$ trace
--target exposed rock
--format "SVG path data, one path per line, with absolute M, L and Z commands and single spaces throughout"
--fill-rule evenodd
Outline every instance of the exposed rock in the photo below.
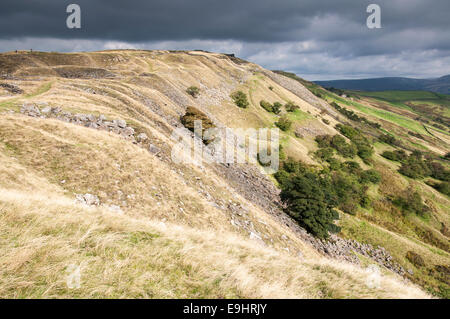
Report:
M 115 119 L 117 120 L 113 120 L 113 123 L 119 127 L 121 128 L 125 128 L 127 126 L 126 121 L 125 121 L 121 119 Z
M 26 115 L 33 117 L 37 117 L 41 115 L 41 113 L 39 109 L 36 105 L 32 104 L 23 104 L 20 110 L 20 112 Z
M 18 87 L 12 84 L 4 83 L 0 83 L 0 87 L 4 88 L 4 89 L 13 94 L 22 94 L 24 91 Z
M 152 144 L 150 144 L 149 147 L 149 152 L 155 155 L 156 155 L 161 152 L 161 149 L 156 146 Z
M 97 206 L 100 204 L 100 200 L 99 199 L 96 195 L 92 195 L 92 194 L 87 193 L 85 194 L 77 194 L 76 197 L 76 201 L 81 204 L 82 204 L 89 206 Z
M 145 142 L 148 138 L 148 136 L 144 133 L 140 133 L 137 137 L 137 141 L 140 142 Z

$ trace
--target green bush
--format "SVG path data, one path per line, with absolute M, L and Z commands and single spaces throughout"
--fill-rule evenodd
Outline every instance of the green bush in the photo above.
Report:
M 399 196 L 395 199 L 394 199 L 393 203 L 402 210 L 405 215 L 411 213 L 418 215 L 424 216 L 428 212 L 429 208 L 423 203 L 421 195 L 416 191 L 411 188 L 409 188 L 404 192 L 403 196 Z
M 440 183 L 433 186 L 433 187 L 440 192 L 445 195 L 450 196 L 450 182 L 442 182 Z
M 334 220 L 338 219 L 339 215 L 334 209 L 336 202 L 334 198 L 328 194 L 332 193 L 330 184 L 325 180 L 316 174 L 308 172 L 303 175 L 295 175 L 286 179 L 284 183 L 280 196 L 286 206 L 285 210 L 297 223 L 315 236 L 321 238 L 327 238 L 330 232 L 335 233 L 340 231 L 340 228 L 334 224 Z
M 318 147 L 320 148 L 331 147 L 332 136 L 330 135 L 319 135 L 315 137 L 315 141 L 318 143 Z
M 384 151 L 381 155 L 386 158 L 393 161 L 397 161 L 401 162 L 407 159 L 408 156 L 404 150 L 397 150 L 393 151 Z
M 287 112 L 293 112 L 298 109 L 299 109 L 299 106 L 292 102 L 293 101 L 289 101 L 285 104 L 285 108 Z
M 377 184 L 381 181 L 381 177 L 380 173 L 373 169 L 369 169 L 362 172 L 361 172 L 360 177 L 360 181 L 363 185 L 364 184 L 370 183 Z
M 323 123 L 324 123 L 328 125 L 330 124 L 330 121 L 324 118 L 322 118 Z
M 354 111 L 349 110 L 344 107 L 341 106 L 334 101 L 329 104 L 332 106 L 341 113 L 351 120 L 358 122 L 366 123 L 367 124 L 375 128 L 379 129 L 381 126 L 378 122 L 373 122 L 362 116 L 358 116 Z
M 331 140 L 331 146 L 336 149 L 338 153 L 345 157 L 353 158 L 356 154 L 357 153 L 357 149 L 356 145 L 352 144 L 348 144 L 345 139 L 341 136 L 337 135 L 334 135 Z
M 271 104 L 268 102 L 264 100 L 261 100 L 260 102 L 260 106 L 266 110 L 268 112 L 273 112 L 273 109 L 272 104 Z
M 431 172 L 430 176 L 436 179 L 442 180 L 443 181 L 450 182 L 450 170 L 447 170 L 441 163 L 437 162 L 430 162 L 429 161 L 428 166 Z
M 292 125 L 292 121 L 291 121 L 286 117 L 288 116 L 281 116 L 277 122 L 275 122 L 275 125 L 283 131 L 288 131 L 290 129 Z
M 272 112 L 276 114 L 279 114 L 281 112 L 282 104 L 279 102 L 275 102 L 272 106 Z
M 345 139 L 339 135 L 330 136 L 332 135 L 320 135 L 316 136 L 315 140 L 320 148 L 331 147 L 335 149 L 338 153 L 345 157 L 353 158 L 357 153 L 357 148 L 355 144 L 351 143 L 347 143 Z
M 316 156 L 318 158 L 324 161 L 328 161 L 333 157 L 334 153 L 334 149 L 330 147 L 325 147 L 327 148 L 322 148 L 318 150 L 314 153 Z
M 370 142 L 359 130 L 347 125 L 338 124 L 336 127 L 341 133 L 352 141 L 356 145 L 357 151 L 357 155 L 366 162 L 367 162 L 372 155 L 374 151 L 373 147 Z
M 195 98 L 196 97 L 197 97 L 200 92 L 200 89 L 198 87 L 194 86 L 189 86 L 191 87 L 187 88 L 186 92 L 190 95 Z
M 237 92 L 233 92 L 230 96 L 233 100 L 235 104 L 239 107 L 243 108 L 247 108 L 249 104 L 247 97 L 245 93 L 241 91 L 235 91 Z
M 352 161 L 345 161 L 341 166 L 342 170 L 346 171 L 347 173 L 355 175 L 359 175 L 362 171 L 362 169 L 359 164 L 359 163 Z
M 408 251 L 406 255 L 406 258 L 413 264 L 417 267 L 421 267 L 425 266 L 425 263 L 422 257 L 418 254 L 412 251 Z
M 388 134 L 382 134 L 378 139 L 382 142 L 392 145 L 398 145 L 399 143 L 397 139 L 393 136 Z

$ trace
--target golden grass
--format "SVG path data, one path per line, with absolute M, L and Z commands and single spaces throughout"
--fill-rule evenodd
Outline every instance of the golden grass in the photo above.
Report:
M 353 266 L 324 259 L 302 261 L 285 253 L 261 246 L 230 233 L 205 231 L 150 219 L 136 218 L 114 214 L 100 208 L 88 208 L 74 204 L 73 200 L 63 197 L 2 190 L 0 194 L 0 224 L 2 228 L 0 255 L 0 297 L 5 298 L 162 298 L 371 298 L 428 298 L 424 292 L 391 276 L 382 276 L 379 288 L 367 288 L 365 271 Z M 67 285 L 68 268 L 80 266 L 80 287 L 71 289 Z

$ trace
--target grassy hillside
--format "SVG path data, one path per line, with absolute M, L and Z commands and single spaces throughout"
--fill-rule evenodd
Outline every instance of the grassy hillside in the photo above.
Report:
M 1 82 L 10 86 L 0 88 L 0 220 L 3 229 L 0 280 L 0 297 L 134 297 L 173 298 L 178 297 L 313 298 L 424 298 L 434 294 L 445 298 L 445 268 L 434 267 L 448 265 L 448 255 L 449 198 L 421 180 L 410 179 L 396 172 L 400 165 L 381 156 L 382 151 L 396 148 L 375 139 L 386 131 L 401 139 L 408 152 L 419 147 L 440 154 L 448 153 L 448 145 L 442 142 L 447 133 L 437 128 L 431 133 L 411 116 L 380 108 L 364 100 L 344 98 L 288 74 L 273 73 L 254 64 L 221 54 L 193 51 L 149 51 L 126 50 L 67 54 L 35 52 L 4 53 L 0 55 L 0 67 L 5 75 Z M 366 190 L 374 204 L 367 208 L 358 206 L 354 216 L 340 210 L 342 234 L 326 244 L 313 238 L 280 208 L 279 184 L 257 164 L 183 164 L 172 161 L 172 151 L 177 142 L 171 133 L 184 127 L 180 119 L 189 105 L 195 107 L 218 127 L 243 128 L 272 128 L 285 117 L 292 125 L 279 135 L 285 160 L 289 158 L 320 170 L 328 165 L 314 154 L 319 148 L 315 137 L 322 135 L 342 135 L 335 125 L 344 123 L 362 129 L 375 147 L 370 162 L 357 156 L 353 159 L 365 170 L 374 169 L 381 173 L 381 183 Z M 383 246 L 398 264 L 414 273 L 402 277 L 381 265 L 380 285 L 373 287 L 367 284 L 367 266 L 376 262 L 374 258 L 338 246 L 351 240 Z M 390 204 L 382 205 L 387 195 L 396 195 L 411 185 L 415 185 L 433 212 L 427 217 L 404 216 Z M 380 129 L 347 119 L 331 105 L 333 100 L 381 124 Z M 81 268 L 81 288 L 67 288 L 66 279 L 73 265 Z M 238 107 L 229 95 L 242 90 L 248 101 L 248 107 Z M 405 257 L 408 250 L 422 255 L 426 266 L 415 266 Z M 86 206 L 78 199 L 85 194 L 93 194 L 99 201 Z M 279 113 L 263 109 L 261 101 L 281 106 Z M 404 128 L 423 135 L 423 140 L 409 134 Z M 198 87 L 198 94 L 189 94 L 188 87 Z M 293 112 L 287 112 L 287 103 L 297 106 Z

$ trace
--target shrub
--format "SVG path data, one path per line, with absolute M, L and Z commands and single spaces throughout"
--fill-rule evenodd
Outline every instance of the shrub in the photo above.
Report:
M 349 110 L 344 107 L 341 106 L 335 102 L 331 102 L 330 105 L 332 106 L 341 113 L 351 120 L 358 122 L 366 123 L 367 124 L 378 129 L 382 126 L 379 123 L 375 122 L 373 122 L 362 116 L 358 116 L 354 111 Z
M 269 90 L 273 91 L 272 90 L 274 89 L 273 86 L 269 86 L 269 88 L 268 86 Z
M 443 194 L 450 196 L 450 182 L 442 182 L 433 186 L 434 188 Z
M 314 153 L 319 159 L 326 161 L 328 161 L 333 157 L 334 153 L 334 149 L 330 147 L 325 147 L 327 148 L 322 148 L 318 150 Z
M 318 144 L 319 148 L 323 148 L 332 146 L 331 145 L 332 137 L 331 135 L 319 135 L 315 137 L 315 140 Z
M 431 171 L 427 163 L 423 160 L 421 152 L 417 151 L 413 151 L 407 159 L 402 162 L 402 165 L 399 170 L 400 173 L 408 177 L 416 179 L 425 177 L 430 175 Z
M 285 104 L 285 108 L 287 112 L 293 112 L 298 109 L 299 109 L 299 106 L 295 104 L 291 101 L 289 101 Z
M 428 208 L 423 202 L 420 193 L 409 188 L 405 191 L 403 196 L 399 196 L 392 202 L 402 210 L 404 214 L 412 213 L 423 216 L 428 212 Z
M 324 123 L 328 125 L 330 124 L 330 121 L 324 118 L 322 119 L 323 123 Z
M 187 106 L 186 112 L 181 118 L 181 122 L 185 127 L 195 133 L 195 121 L 201 121 L 202 127 L 202 137 L 204 144 L 208 144 L 214 140 L 214 137 L 210 136 L 206 136 L 205 132 L 206 130 L 214 128 L 215 126 L 211 120 L 207 115 L 196 108 L 191 106 Z
M 243 108 L 247 108 L 249 104 L 247 97 L 245 93 L 241 91 L 235 91 L 237 92 L 233 92 L 230 96 L 233 100 L 235 104 L 239 107 Z
M 342 156 L 352 158 L 356 155 L 357 151 L 357 147 L 353 144 L 348 144 L 345 139 L 341 136 L 337 135 L 334 135 L 331 140 L 331 146 L 335 148 Z
M 272 106 L 273 113 L 278 114 L 281 112 L 282 104 L 279 102 L 275 102 Z
M 373 155 L 373 147 L 368 139 L 358 130 L 350 126 L 346 125 L 339 124 L 335 126 L 341 133 L 352 141 L 356 145 L 357 151 L 358 156 L 366 162 L 368 162 L 369 158 Z
M 363 185 L 364 184 L 370 183 L 377 184 L 381 181 L 381 177 L 380 173 L 373 169 L 369 169 L 362 172 L 361 172 L 360 177 L 360 181 Z
M 271 104 L 268 102 L 264 100 L 261 100 L 260 102 L 260 106 L 266 110 L 268 112 L 273 112 L 273 108 Z
M 431 172 L 430 176 L 432 177 L 440 180 L 449 182 L 450 180 L 450 171 L 446 169 L 445 168 L 441 163 L 437 162 L 431 162 L 428 164 L 428 168 L 429 166 Z
M 397 150 L 393 151 L 384 151 L 381 155 L 386 158 L 393 161 L 397 161 L 401 162 L 407 159 L 408 156 L 404 150 Z
M 342 164 L 341 168 L 350 174 L 357 175 L 359 175 L 360 174 L 362 170 L 359 164 L 359 163 L 352 161 L 347 161 Z
M 195 98 L 196 97 L 197 97 L 200 92 L 200 89 L 198 87 L 194 86 L 191 86 L 187 88 L 186 91 L 188 94 Z
M 320 135 L 316 136 L 315 140 L 320 148 L 328 147 L 332 147 L 340 154 L 345 157 L 353 158 L 357 153 L 357 149 L 356 145 L 347 143 L 345 139 L 339 135 L 330 136 L 332 135 Z
M 417 267 L 421 267 L 425 266 L 425 263 L 422 257 L 418 254 L 412 251 L 408 251 L 406 255 L 406 258 L 413 264 Z
M 328 195 L 332 193 L 329 183 L 314 173 L 308 172 L 303 175 L 295 175 L 285 180 L 280 196 L 286 206 L 285 210 L 297 223 L 315 236 L 321 238 L 327 238 L 330 232 L 339 232 L 340 228 L 334 224 L 334 220 L 338 219 L 340 215 L 333 209 L 336 203 L 333 197 Z
M 392 145 L 397 145 L 399 144 L 397 140 L 394 136 L 387 134 L 382 134 L 378 139 L 382 142 Z
M 275 125 L 283 131 L 287 131 L 291 128 L 292 122 L 286 116 L 281 116 L 277 122 L 275 122 Z

